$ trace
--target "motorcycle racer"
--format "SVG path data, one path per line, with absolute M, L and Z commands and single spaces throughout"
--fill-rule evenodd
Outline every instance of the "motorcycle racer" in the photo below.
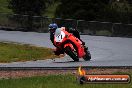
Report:
M 53 23 L 49 24 L 49 25 L 50 39 L 54 46 L 57 47 L 54 43 L 54 37 L 56 29 L 58 29 L 58 28 L 58 25 L 56 23 Z M 81 41 L 82 41 L 82 44 L 85 45 L 85 41 L 84 43 L 80 38 L 79 32 L 75 29 L 71 28 L 69 28 L 69 29 L 65 27 L 60 27 L 62 28 L 59 28 L 61 30 L 65 30 L 70 33 L 71 33 L 77 38 Z M 54 52 L 56 55 L 64 54 L 64 51 L 57 48 L 56 49 Z M 86 47 L 85 47 L 86 49 L 88 48 Z
M 55 31 L 58 27 L 59 26 L 55 23 L 50 23 L 52 24 L 49 24 L 50 38 L 50 39 L 54 46 L 54 42 L 52 41 L 54 41 L 54 37 Z M 82 41 L 85 46 L 85 42 L 84 42 L 80 39 L 80 35 L 78 31 L 79 30 L 77 30 L 73 28 L 71 28 L 61 27 L 61 29 L 65 30 L 70 33 L 71 33 L 76 37 Z

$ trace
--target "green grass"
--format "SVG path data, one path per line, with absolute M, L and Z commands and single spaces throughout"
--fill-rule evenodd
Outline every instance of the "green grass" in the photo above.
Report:
M 8 43 L 4 43 L 0 42 L 0 62 L 7 62 L 22 61 L 36 60 L 40 59 L 39 60 L 41 59 L 54 58 L 55 56 L 52 51 L 51 49 L 47 48 L 39 47 L 31 46 L 27 44 L 22 44 L 24 45 L 20 44 Z
M 0 87 L 3 88 L 132 88 L 132 83 L 126 84 L 86 84 L 80 85 L 82 84 L 77 83 L 76 76 L 72 75 L 47 75 L 49 76 L 33 77 L 26 78 L 12 79 L 1 79 L 0 82 Z

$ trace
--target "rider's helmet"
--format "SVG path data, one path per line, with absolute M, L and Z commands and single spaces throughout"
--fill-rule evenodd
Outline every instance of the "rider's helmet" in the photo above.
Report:
M 49 26 L 49 31 L 51 32 L 55 32 L 55 31 L 58 27 L 59 26 L 55 23 L 51 23 Z

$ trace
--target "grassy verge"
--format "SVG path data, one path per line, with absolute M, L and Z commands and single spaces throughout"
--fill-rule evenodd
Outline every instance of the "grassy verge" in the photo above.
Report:
M 54 58 L 56 57 L 52 51 L 51 49 L 47 48 L 39 47 L 31 46 L 27 44 L 22 44 L 24 45 L 20 44 L 8 43 L 4 43 L 0 42 L 0 62 L 7 62 L 22 61 L 37 60 L 50 58 Z
M 5 88 L 132 88 L 132 82 L 128 84 L 87 84 L 81 85 L 77 83 L 76 76 L 72 75 L 47 75 L 49 76 L 33 77 L 26 78 L 12 79 L 1 79 L 0 82 L 0 87 Z M 132 77 L 132 74 L 131 75 Z

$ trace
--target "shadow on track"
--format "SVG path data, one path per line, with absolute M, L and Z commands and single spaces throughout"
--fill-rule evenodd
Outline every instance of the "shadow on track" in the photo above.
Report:
M 79 62 L 73 61 L 53 61 L 53 63 L 78 63 L 87 62 L 91 62 L 92 60 L 88 61 L 77 61 Z

